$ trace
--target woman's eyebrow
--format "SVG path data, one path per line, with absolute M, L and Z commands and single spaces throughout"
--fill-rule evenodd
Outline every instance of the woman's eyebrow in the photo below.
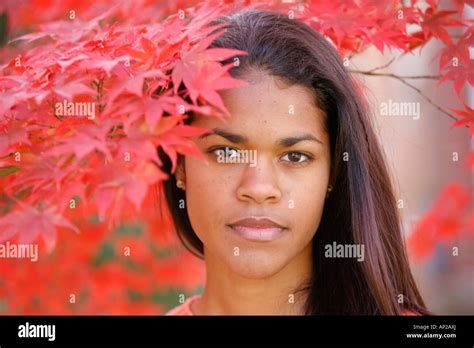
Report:
M 248 142 L 248 138 L 244 136 L 226 131 L 218 128 L 213 128 L 211 133 L 207 133 L 200 136 L 199 135 L 199 139 L 202 139 L 212 135 L 218 135 L 226 139 L 230 142 L 237 144 L 240 144 Z M 307 133 L 297 136 L 293 136 L 280 139 L 276 142 L 278 146 L 285 147 L 289 147 L 294 145 L 302 141 L 314 141 L 323 144 L 322 141 L 317 138 L 311 134 Z
M 244 143 L 248 141 L 248 138 L 244 136 L 226 131 L 218 128 L 214 128 L 212 129 L 213 133 L 207 133 L 200 136 L 199 135 L 199 139 L 202 139 L 212 135 L 218 135 L 224 138 L 233 143 L 240 144 L 240 143 Z
M 280 139 L 277 143 L 281 146 L 284 147 L 289 147 L 298 143 L 302 141 L 314 141 L 319 143 L 323 145 L 322 141 L 321 141 L 313 135 L 307 133 L 300 136 L 294 136 Z

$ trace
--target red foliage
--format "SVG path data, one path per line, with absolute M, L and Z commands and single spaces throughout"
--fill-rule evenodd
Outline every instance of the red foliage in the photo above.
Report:
M 437 244 L 444 245 L 452 245 L 456 240 L 466 236 L 467 232 L 474 234 L 474 229 L 472 223 L 473 212 L 468 210 L 472 194 L 470 190 L 458 184 L 454 183 L 445 187 L 438 198 L 433 207 L 417 224 L 411 234 L 409 241 L 410 253 L 416 259 L 423 259 L 432 255 Z

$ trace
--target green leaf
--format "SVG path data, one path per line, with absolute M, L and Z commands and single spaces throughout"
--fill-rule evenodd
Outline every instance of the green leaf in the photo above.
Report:
M 157 291 L 157 290 L 151 293 L 150 298 L 153 303 L 162 304 L 164 304 L 168 310 L 174 307 L 178 304 L 179 295 L 184 294 L 186 299 L 187 298 L 186 293 L 180 289 L 173 288 L 169 288 L 165 290 L 167 291 L 160 290 L 162 291 Z
M 137 302 L 142 301 L 146 298 L 145 297 L 141 292 L 131 289 L 128 289 L 127 292 L 128 299 L 132 302 Z
M 21 168 L 22 167 L 14 166 L 6 166 L 4 167 L 0 167 L 0 176 L 7 176 L 16 172 L 20 170 Z
M 157 259 L 165 259 L 169 258 L 172 254 L 172 249 L 168 247 L 159 247 L 153 243 L 150 243 L 149 245 L 149 249 L 152 253 Z
M 135 222 L 137 223 L 124 223 L 117 227 L 115 231 L 114 232 L 120 235 L 139 236 L 142 234 L 143 228 L 143 223 L 139 222 Z
M 92 263 L 94 267 L 100 267 L 101 265 L 114 259 L 116 255 L 115 256 L 115 251 L 114 246 L 109 243 L 104 243 L 101 247 L 98 254 L 96 256 Z

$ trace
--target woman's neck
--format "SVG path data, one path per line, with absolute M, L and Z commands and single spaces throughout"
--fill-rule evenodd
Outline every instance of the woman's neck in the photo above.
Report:
M 206 285 L 203 295 L 192 304 L 192 311 L 198 315 L 207 315 L 211 314 L 222 315 L 303 315 L 307 294 L 307 290 L 297 291 L 310 279 L 312 271 L 312 248 L 310 243 L 302 252 L 288 263 L 283 269 L 268 277 L 261 279 L 251 279 L 243 277 L 233 272 L 224 264 L 207 251 L 205 255 L 207 274 Z

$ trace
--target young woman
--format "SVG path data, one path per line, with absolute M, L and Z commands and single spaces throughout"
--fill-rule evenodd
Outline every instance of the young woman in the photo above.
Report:
M 226 24 L 225 31 L 211 46 L 247 51 L 248 55 L 239 56 L 240 64 L 230 70 L 231 75 L 248 82 L 247 86 L 224 91 L 220 94 L 232 117 L 223 120 L 194 113 L 185 122 L 213 131 L 193 139 L 207 161 L 193 157 L 179 158 L 176 173 L 170 173 L 171 163 L 160 149 L 160 155 L 170 176 L 164 187 L 167 202 L 179 235 L 185 246 L 205 261 L 207 277 L 203 294 L 191 297 L 168 313 L 204 315 L 265 314 L 298 315 L 331 314 L 380 315 L 427 314 L 425 306 L 411 274 L 401 233 L 400 219 L 389 175 L 367 111 L 348 72 L 344 68 L 336 51 L 325 38 L 303 23 L 279 13 L 259 10 L 246 10 L 213 22 Z

